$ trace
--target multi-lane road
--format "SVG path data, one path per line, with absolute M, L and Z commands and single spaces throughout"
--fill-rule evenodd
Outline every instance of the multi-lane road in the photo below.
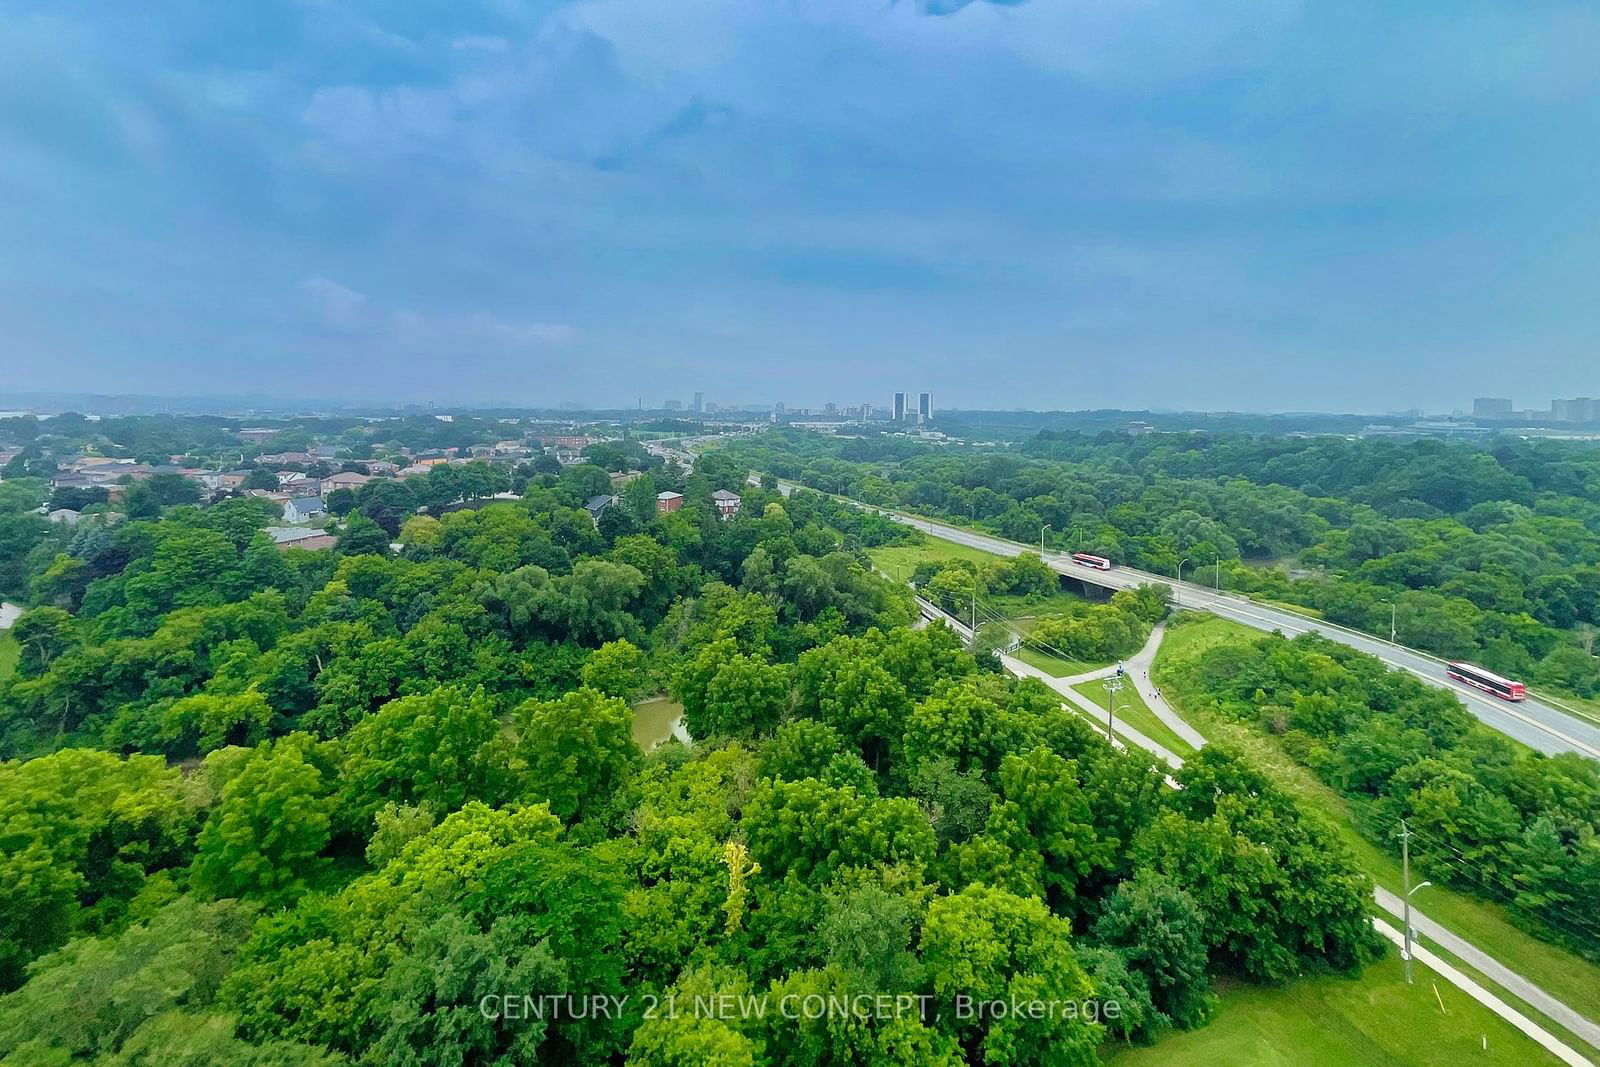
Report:
M 1311 631 L 1376 657 L 1392 667 L 1412 673 L 1429 684 L 1452 691 L 1479 721 L 1545 754 L 1575 752 L 1592 759 L 1600 759 L 1600 726 L 1533 697 L 1518 703 L 1505 702 L 1448 678 L 1439 658 L 1352 630 L 1193 583 L 1122 567 L 1101 571 L 1071 563 L 1066 557 L 1046 553 L 1045 561 L 1062 574 L 1110 589 L 1130 588 L 1149 582 L 1162 582 L 1174 588 L 1173 600 L 1179 607 L 1208 611 L 1235 622 L 1264 631 L 1279 631 L 1290 636 Z M 939 538 L 1002 556 L 1014 556 L 1038 548 L 916 516 L 850 501 Z M 780 491 L 787 495 L 800 486 L 780 482 Z

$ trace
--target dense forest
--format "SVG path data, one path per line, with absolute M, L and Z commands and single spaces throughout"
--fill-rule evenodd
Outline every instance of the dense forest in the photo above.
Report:
M 1402 643 L 1450 658 L 1462 658 L 1580 698 L 1600 696 L 1600 658 L 1593 653 L 1600 626 L 1600 450 L 1582 443 L 1502 440 L 1489 447 L 1427 440 L 1408 442 L 1183 433 L 1138 435 L 1041 432 L 1011 453 L 942 449 L 904 438 L 846 440 L 779 432 L 732 447 L 742 462 L 822 490 L 979 526 L 1014 540 L 1088 552 L 1165 575 L 1185 574 L 1232 589 L 1311 609 L 1328 619 L 1387 637 L 1392 622 Z
M 1376 955 L 1368 882 L 1329 829 L 1228 750 L 1210 747 L 1179 772 L 1176 791 L 1144 756 L 1117 751 L 1039 682 L 1013 682 L 942 626 L 914 630 L 909 590 L 868 570 L 862 550 L 916 535 L 813 493 L 788 498 L 745 486 L 742 460 L 711 454 L 691 473 L 659 469 L 594 521 L 580 505 L 605 471 L 581 462 L 554 474 L 523 471 L 516 499 L 487 501 L 505 473 L 454 474 L 455 507 L 427 479 L 353 494 L 331 551 L 278 550 L 261 531 L 271 517 L 258 499 L 160 503 L 155 514 L 60 528 L 33 515 L 28 473 L 5 484 L 3 567 L 28 608 L 13 630 L 20 655 L 0 697 L 0 1055 L 19 1063 L 192 1064 L 370 1063 L 1069 1064 L 1094 1062 L 1104 1044 L 1205 1025 L 1217 978 L 1263 983 L 1361 967 Z M 692 742 L 642 751 L 632 738 L 632 701 L 665 691 L 681 702 Z M 959 999 L 1063 1004 L 1047 1016 L 951 1011 Z M 709 494 L 724 487 L 744 495 L 739 517 L 720 519 Z M 683 510 L 657 513 L 656 485 L 684 492 Z M 1166 606 L 1148 594 L 1117 609 L 1157 618 Z M 568 1006 L 534 1016 L 533 995 Z

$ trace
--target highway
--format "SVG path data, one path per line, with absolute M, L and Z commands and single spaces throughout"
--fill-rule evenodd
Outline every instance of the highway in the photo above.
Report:
M 1600 760 L 1600 727 L 1535 698 L 1515 703 L 1505 702 L 1445 677 L 1442 659 L 1350 629 L 1209 588 L 1204 585 L 1122 567 L 1101 571 L 1071 563 L 1065 556 L 1047 553 L 1044 559 L 1058 572 L 1114 591 L 1156 581 L 1173 587 L 1176 606 L 1205 611 L 1261 631 L 1280 631 L 1289 637 L 1311 631 L 1376 657 L 1392 667 L 1408 671 L 1425 682 L 1453 692 L 1473 715 L 1492 728 L 1547 755 L 1569 752 Z M 839 497 L 855 506 L 871 510 L 940 538 L 1004 557 L 1039 551 L 1036 547 Z M 779 489 L 785 496 L 801 486 L 779 481 Z

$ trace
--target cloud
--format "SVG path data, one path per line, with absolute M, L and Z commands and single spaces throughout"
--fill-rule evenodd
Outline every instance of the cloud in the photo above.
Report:
M 945 16 L 955 14 L 975 2 L 981 2 L 1006 7 L 1022 6 L 1028 0 L 918 0 L 918 7 L 925 14 L 935 16 Z
M 381 305 L 370 300 L 365 294 L 325 277 L 317 276 L 303 280 L 298 287 L 310 315 L 311 324 L 327 334 L 340 338 L 376 342 L 407 350 L 468 353 L 483 348 L 496 350 L 535 349 L 577 341 L 581 333 L 569 324 L 504 319 L 482 310 L 454 316 L 425 314 L 410 308 Z

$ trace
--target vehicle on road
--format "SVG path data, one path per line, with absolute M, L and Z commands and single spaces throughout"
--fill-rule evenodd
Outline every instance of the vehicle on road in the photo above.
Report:
M 1508 701 L 1521 701 L 1526 699 L 1526 687 L 1524 683 L 1511 680 L 1477 666 L 1462 662 L 1452 662 L 1447 665 L 1447 674 L 1451 678 L 1497 696 Z
M 1076 564 L 1104 571 L 1112 569 L 1111 561 L 1103 557 L 1081 552 L 1071 553 L 1070 559 Z

